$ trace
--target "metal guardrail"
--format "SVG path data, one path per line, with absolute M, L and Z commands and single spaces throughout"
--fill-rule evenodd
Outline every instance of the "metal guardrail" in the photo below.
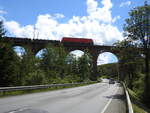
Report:
M 83 82 L 85 83 L 73 83 L 59 84 L 54 84 L 40 85 L 27 86 L 23 86 L 11 87 L 0 87 L 0 92 L 13 91 L 23 90 L 27 90 L 40 89 L 44 89 L 54 87 L 56 87 L 63 86 L 61 87 L 65 86 L 69 86 L 83 84 L 87 84 L 87 82 Z
M 125 90 L 126 96 L 127 101 L 128 113 L 134 113 L 133 110 L 132 104 L 129 96 L 127 88 L 126 87 L 124 82 L 123 85 L 123 86 Z

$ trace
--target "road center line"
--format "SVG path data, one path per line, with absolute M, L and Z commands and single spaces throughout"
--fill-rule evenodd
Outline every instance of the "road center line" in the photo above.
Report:
M 101 113 L 104 113 L 111 102 L 113 98 L 112 96 L 111 98 L 107 103 Z M 117 89 L 114 93 L 113 95 L 116 94 L 117 90 L 118 92 L 118 87 Z

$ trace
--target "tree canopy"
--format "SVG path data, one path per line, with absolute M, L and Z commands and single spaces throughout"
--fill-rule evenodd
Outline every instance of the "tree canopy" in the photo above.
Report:
M 142 48 L 143 50 L 144 51 L 140 54 L 144 54 L 145 58 L 145 89 L 144 95 L 145 103 L 149 103 L 150 105 L 150 99 L 149 101 L 150 95 L 150 73 L 149 69 L 150 51 L 150 5 L 146 4 L 148 3 L 146 1 L 144 6 L 137 7 L 133 9 L 129 12 L 129 18 L 126 19 L 126 24 L 124 25 L 124 29 L 125 33 L 123 34 L 129 39 L 127 40 L 131 40 L 133 44 L 137 44 L 139 48 Z

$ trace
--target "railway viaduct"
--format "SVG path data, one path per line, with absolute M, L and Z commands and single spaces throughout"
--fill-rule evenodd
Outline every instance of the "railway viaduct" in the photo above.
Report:
M 87 44 L 77 43 L 78 42 L 74 43 L 70 43 L 68 42 L 64 43 L 60 41 L 56 40 L 47 40 L 33 39 L 33 40 L 28 38 L 24 38 L 10 37 L 7 37 L 3 38 L 6 42 L 11 43 L 12 43 L 12 46 L 20 46 L 24 48 L 28 47 L 32 52 L 36 55 L 37 52 L 43 49 L 49 44 L 53 45 L 55 47 L 62 45 L 64 46 L 64 48 L 68 51 L 66 52 L 70 52 L 74 50 L 79 50 L 83 51 L 88 50 L 88 51 L 92 57 L 93 62 L 93 66 L 92 79 L 95 80 L 97 79 L 97 61 L 99 54 L 101 54 L 103 52 L 110 52 L 116 55 L 118 58 L 119 60 L 119 56 L 117 56 L 117 52 L 114 48 L 114 46 L 97 45 L 91 44 L 92 45 Z

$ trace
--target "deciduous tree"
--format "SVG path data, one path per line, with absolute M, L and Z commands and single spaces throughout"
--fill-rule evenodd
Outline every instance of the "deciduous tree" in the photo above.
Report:
M 126 24 L 124 25 L 125 35 L 127 37 L 132 40 L 139 45 L 139 47 L 143 48 L 143 53 L 145 56 L 145 75 L 146 73 L 145 82 L 145 101 L 149 101 L 146 103 L 150 103 L 150 85 L 149 68 L 149 60 L 150 56 L 149 58 L 150 46 L 150 5 L 146 4 L 148 3 L 146 1 L 144 6 L 137 7 L 133 9 L 129 12 L 129 15 L 130 17 L 126 19 Z

